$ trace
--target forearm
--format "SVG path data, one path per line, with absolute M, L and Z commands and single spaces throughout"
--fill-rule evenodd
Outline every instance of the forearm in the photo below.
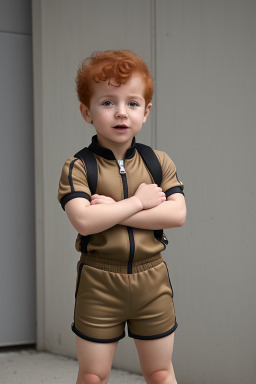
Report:
M 76 202 L 71 203 L 72 207 L 69 206 L 69 203 L 66 204 L 66 211 L 70 220 L 72 224 L 79 233 L 84 236 L 101 232 L 110 228 L 127 219 L 131 216 L 137 213 L 143 209 L 142 203 L 137 197 L 133 196 L 134 197 L 110 204 L 88 205 L 81 206 L 81 204 L 75 206 Z
M 141 211 L 120 222 L 121 225 L 144 229 L 153 230 L 178 227 L 182 226 L 184 224 L 186 216 L 186 208 L 185 204 L 181 202 L 170 201 L 166 201 L 161 204 L 153 208 L 146 210 Z

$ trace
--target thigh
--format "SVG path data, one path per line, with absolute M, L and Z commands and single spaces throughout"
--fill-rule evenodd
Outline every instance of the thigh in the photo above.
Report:
M 174 333 L 165 337 L 153 340 L 141 340 L 135 339 L 135 344 L 139 355 L 141 367 L 144 376 L 149 376 L 153 373 L 159 371 L 167 371 L 169 372 L 173 370 L 172 365 L 172 356 L 174 341 Z
M 76 335 L 89 341 L 98 341 L 99 343 L 116 342 L 125 336 L 124 332 L 127 308 L 127 304 L 129 289 L 126 276 L 121 274 L 109 272 L 82 264 L 80 264 L 77 282 L 75 307 L 74 316 L 74 321 L 72 329 Z
M 118 343 L 119 342 L 111 343 L 99 343 L 88 341 L 76 336 L 76 347 L 77 355 L 79 366 L 79 373 L 82 377 L 87 374 L 92 374 L 97 376 L 103 379 L 108 377 L 110 373 L 113 359 Z
M 173 301 L 173 292 L 170 281 L 166 264 L 162 263 L 148 270 L 137 274 L 131 275 L 130 281 L 131 291 L 131 304 L 132 312 L 128 322 L 128 326 L 129 336 L 135 339 L 145 340 L 162 338 L 173 333 L 177 327 L 176 319 Z

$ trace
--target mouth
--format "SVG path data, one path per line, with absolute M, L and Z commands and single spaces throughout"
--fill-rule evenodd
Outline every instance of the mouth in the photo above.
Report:
M 119 130 L 124 130 L 130 128 L 128 126 L 124 124 L 119 124 L 121 125 L 117 125 L 113 127 L 114 129 Z

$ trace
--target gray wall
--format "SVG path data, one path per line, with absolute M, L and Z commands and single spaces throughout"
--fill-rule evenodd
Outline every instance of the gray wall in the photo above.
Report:
M 36 137 L 36 166 L 43 176 L 36 179 L 37 201 L 38 315 L 38 347 L 57 353 L 75 356 L 74 338 L 70 330 L 74 305 L 75 267 L 79 256 L 74 249 L 75 233 L 57 202 L 58 180 L 64 159 L 88 143 L 93 132 L 80 117 L 74 87 L 74 79 L 79 62 L 94 50 L 124 48 L 133 49 L 149 63 L 155 78 L 156 94 L 152 116 L 142 133 L 140 139 L 169 153 L 177 165 L 179 176 L 184 183 L 189 216 L 184 227 L 167 231 L 171 243 L 164 255 L 168 263 L 175 293 L 175 306 L 179 326 L 175 338 L 174 363 L 179 383 L 233 383 L 255 383 L 255 318 L 256 314 L 255 293 L 256 289 L 255 230 L 256 219 L 255 196 L 256 183 L 255 169 L 256 69 L 256 2 L 247 0 L 213 0 L 149 1 L 145 0 L 121 1 L 83 1 L 33 0 Z M 140 371 L 132 340 L 127 339 L 120 342 L 114 363 L 117 367 Z
M 0 125 L 1 129 L 0 150 L 0 197 L 1 203 L 0 228 L 0 346 L 19 344 L 36 343 L 36 322 L 35 237 L 34 178 L 34 144 L 33 127 L 32 40 L 31 2 L 27 0 L 0 0 Z

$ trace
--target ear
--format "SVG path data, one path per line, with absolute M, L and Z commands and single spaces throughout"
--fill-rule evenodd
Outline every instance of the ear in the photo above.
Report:
M 149 114 L 150 111 L 152 107 L 152 103 L 150 103 L 146 106 L 145 110 L 143 123 L 145 123 Z
M 91 114 L 90 113 L 90 109 L 85 105 L 81 103 L 80 106 L 80 111 L 83 118 L 87 123 L 91 124 L 92 122 Z

